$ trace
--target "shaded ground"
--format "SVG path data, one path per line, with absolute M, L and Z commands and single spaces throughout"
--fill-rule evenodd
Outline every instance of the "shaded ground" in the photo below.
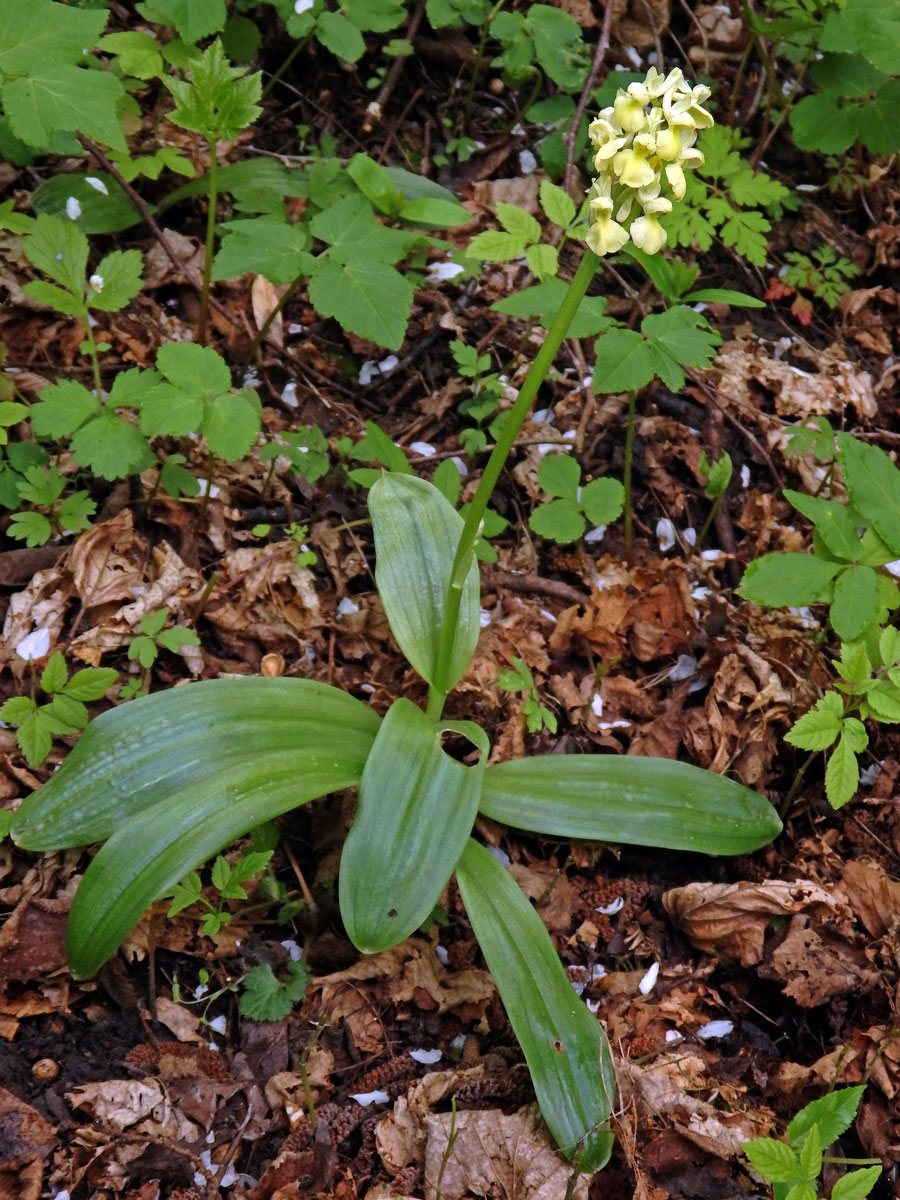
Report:
M 88 853 L 35 856 L 0 847 L 0 1035 L 0 1196 L 174 1198 L 434 1195 L 457 1098 L 459 1140 L 441 1181 L 441 1195 L 563 1196 L 566 1176 L 534 1117 L 528 1075 L 453 888 L 446 899 L 447 924 L 362 962 L 340 929 L 334 890 L 339 849 L 354 803 L 346 795 L 285 817 L 272 868 L 285 893 L 276 904 L 257 889 L 215 936 L 201 936 L 196 908 L 167 921 L 160 903 L 96 980 L 74 985 L 65 971 L 64 918 Z M 771 258 L 831 236 L 864 272 L 836 310 L 817 304 L 805 326 L 777 299 L 760 312 L 712 309 L 726 342 L 715 366 L 676 395 L 654 386 L 639 395 L 635 473 L 636 563 L 628 570 L 618 526 L 598 541 L 557 549 L 527 531 L 542 447 L 573 441 L 586 475 L 622 474 L 626 397 L 591 397 L 582 384 L 590 343 L 568 343 L 540 403 L 548 420 L 531 423 L 494 502 L 510 526 L 495 542 L 499 563 L 483 567 L 484 628 L 473 665 L 447 710 L 484 723 L 498 759 L 533 750 L 588 750 L 676 757 L 732 775 L 782 804 L 802 759 L 781 739 L 828 678 L 817 644 L 822 613 L 759 610 L 733 595 L 744 564 L 766 551 L 807 548 L 808 529 L 779 494 L 785 485 L 815 491 L 822 473 L 812 457 L 786 458 L 783 425 L 819 413 L 891 450 L 899 438 L 894 373 L 896 194 L 888 176 L 847 199 L 819 191 L 773 230 Z M 782 1129 L 798 1108 L 838 1083 L 870 1082 L 846 1154 L 882 1156 L 888 1170 L 873 1195 L 890 1196 L 900 1156 L 900 1048 L 896 1028 L 899 834 L 896 742 L 884 726 L 872 731 L 870 773 L 857 801 L 837 813 L 827 807 L 816 762 L 790 804 L 783 837 L 750 859 L 730 860 L 528 839 L 479 822 L 541 914 L 577 987 L 606 1023 L 620 1070 L 618 1142 L 611 1167 L 590 1186 L 597 1198 L 758 1196 L 738 1142 Z M 201 648 L 158 658 L 153 690 L 191 679 L 260 672 L 319 678 L 369 700 L 380 713 L 401 693 L 420 701 L 425 692 L 391 644 L 372 578 L 365 500 L 334 453 L 329 474 L 315 483 L 251 458 L 217 472 L 218 494 L 205 506 L 93 481 L 99 523 L 75 541 L 28 550 L 7 539 L 0 549 L 2 699 L 27 691 L 30 670 L 13 649 L 35 625 L 48 627 L 68 658 L 136 672 L 125 653 L 143 612 L 167 606 L 175 623 L 197 629 Z M 396 368 L 361 387 L 360 366 L 385 354 L 317 316 L 300 293 L 286 309 L 282 352 L 267 344 L 256 369 L 270 434 L 317 422 L 333 445 L 374 419 L 409 455 L 418 473 L 459 448 L 461 385 L 447 347 L 454 335 L 488 353 L 515 388 L 541 335 L 488 309 L 527 278 L 518 265 L 491 267 L 472 285 L 423 287 Z M 280 111 L 295 99 L 309 124 L 399 166 L 411 149 L 426 155 L 430 124 L 474 51 L 462 35 L 440 40 L 422 35 L 389 98 L 384 123 L 363 136 L 364 72 L 338 72 L 328 56 L 305 56 L 235 157 L 297 151 L 294 126 Z M 469 162 L 435 173 L 475 214 L 459 241 L 490 224 L 497 198 L 536 210 L 537 177 L 515 170 L 536 131 L 491 139 L 493 107 L 513 117 L 521 98 L 485 72 L 468 131 L 486 145 Z M 151 362 L 160 340 L 176 338 L 196 320 L 196 294 L 164 267 L 128 311 L 103 319 L 114 365 Z M 0 332 L 27 396 L 48 381 L 85 372 L 73 323 L 13 304 L 0 317 Z M 300 947 L 314 982 L 286 1019 L 262 1024 L 240 1017 L 237 984 L 258 963 L 283 969 Z M 213 344 L 237 366 L 253 333 L 249 277 L 220 287 Z M 736 473 L 701 557 L 682 536 L 708 513 L 698 469 L 701 450 L 732 455 Z M 558 734 L 528 734 L 520 700 L 495 686 L 514 654 L 524 658 L 559 721 Z M 61 739 L 44 767 L 29 769 L 10 729 L 0 729 L 0 797 L 13 808 L 66 754 Z M 719 247 L 703 260 L 702 282 L 762 295 L 771 281 Z M 768 169 L 794 185 L 820 169 L 777 140 Z M 657 37 L 698 44 L 690 21 L 655 9 Z M 203 215 L 189 203 L 167 214 L 168 229 L 200 239 Z M 42 172 L 2 167 L 4 181 L 24 207 Z M 727 90 L 742 49 L 741 41 L 718 48 L 713 75 Z M 290 523 L 307 524 L 318 564 L 297 567 Z M 610 311 L 635 322 L 654 300 L 646 289 L 633 303 L 610 299 Z M 8 289 L 27 273 L 5 234 L 2 271 Z M 615 22 L 605 67 L 631 66 Z M 306 901 L 287 923 L 277 921 L 282 899 Z M 138 229 L 115 244 L 153 246 Z M 385 1093 L 365 1108 L 353 1095 Z

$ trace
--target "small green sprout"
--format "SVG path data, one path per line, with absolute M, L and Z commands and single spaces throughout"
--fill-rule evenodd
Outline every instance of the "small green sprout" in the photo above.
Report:
M 557 719 L 554 713 L 542 704 L 532 672 L 522 658 L 513 655 L 512 660 L 513 668 L 501 670 L 496 684 L 501 690 L 513 693 L 523 693 L 525 698 L 522 708 L 522 713 L 525 718 L 528 731 L 536 734 L 546 727 L 554 735 L 557 731 Z

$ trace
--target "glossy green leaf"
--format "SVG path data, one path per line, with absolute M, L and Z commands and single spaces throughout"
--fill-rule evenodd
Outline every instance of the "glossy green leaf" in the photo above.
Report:
M 783 828 L 775 810 L 762 796 L 730 779 L 679 761 L 631 756 L 574 754 L 539 756 L 491 765 L 485 773 L 479 812 L 501 823 L 548 835 L 663 847 L 720 855 L 745 854 L 770 842 Z
M 350 939 L 363 953 L 376 953 L 402 941 L 428 918 L 453 872 L 475 821 L 488 746 L 483 730 L 469 721 L 452 727 L 463 733 L 481 749 L 481 762 L 475 768 L 462 765 L 443 751 L 440 741 L 441 725 L 435 726 L 415 704 L 401 697 L 393 704 L 383 720 L 363 772 L 356 815 L 342 853 L 339 884 L 341 914 Z
M 13 818 L 12 838 L 25 849 L 45 851 L 87 844 L 105 839 L 130 820 L 174 792 L 188 789 L 227 767 L 251 760 L 264 781 L 272 754 L 307 747 L 345 763 L 359 779 L 380 720 L 366 705 L 337 689 L 311 680 L 251 678 L 205 681 L 140 698 L 106 712 L 90 724 L 61 767 L 44 786 L 24 801 Z
M 608 1161 L 614 1138 L 605 1128 L 614 1104 L 615 1076 L 608 1044 L 602 1026 L 573 990 L 542 921 L 507 870 L 483 847 L 470 839 L 457 867 L 457 878 L 467 914 L 527 1062 L 544 1119 L 563 1153 L 570 1159 L 579 1157 L 583 1171 L 598 1171 Z
M 845 433 L 838 433 L 837 438 L 840 462 L 851 503 L 862 516 L 873 523 L 880 538 L 896 553 L 900 553 L 900 471 L 884 451 L 875 445 L 864 443 Z
M 429 684 L 435 684 L 440 632 L 456 548 L 463 528 L 463 520 L 434 485 L 415 476 L 386 473 L 371 487 L 368 504 L 373 526 L 376 551 L 376 583 L 393 634 L 409 662 Z M 470 662 L 480 631 L 480 580 L 474 560 L 468 569 L 463 587 L 459 616 L 446 684 L 448 691 L 460 680 Z
M 359 753 L 345 730 L 334 730 L 343 733 L 346 751 L 339 753 L 314 747 L 283 750 L 247 761 L 246 746 L 241 760 L 179 791 L 173 792 L 119 828 L 91 862 L 73 901 L 67 928 L 67 951 L 70 970 L 77 979 L 94 973 L 113 953 L 154 900 L 169 893 L 186 874 L 255 827 L 310 800 L 359 782 Z

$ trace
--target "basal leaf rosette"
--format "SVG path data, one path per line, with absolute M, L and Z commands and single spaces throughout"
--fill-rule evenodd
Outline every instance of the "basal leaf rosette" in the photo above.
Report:
M 656 254 L 666 242 L 666 232 L 658 220 L 686 195 L 685 170 L 699 167 L 705 159 L 695 145 L 700 130 L 713 126 L 713 116 L 702 106 L 712 93 L 705 85 L 689 86 L 678 67 L 664 76 L 652 66 L 643 82 L 631 82 L 626 89 L 619 89 L 613 105 L 600 111 L 588 130 L 595 151 L 593 161 L 597 176 L 589 192 L 590 210 L 587 244 L 598 257 L 617 252 L 630 240 L 646 254 Z M 663 195 L 663 176 L 672 198 Z

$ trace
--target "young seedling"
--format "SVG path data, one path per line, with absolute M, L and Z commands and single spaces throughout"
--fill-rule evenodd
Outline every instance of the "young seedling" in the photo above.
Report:
M 128 681 L 120 695 L 120 699 L 132 699 L 139 695 L 145 695 L 149 690 L 151 671 L 162 648 L 176 654 L 184 645 L 200 645 L 200 639 L 194 631 L 184 627 L 165 628 L 169 613 L 168 607 L 156 611 L 144 613 L 140 619 L 141 633 L 133 638 L 128 647 L 127 656 L 130 661 L 136 658 L 142 669 L 141 675 Z
M 699 554 L 732 477 L 733 465 L 730 457 L 726 451 L 716 462 L 711 463 L 703 450 L 699 465 L 699 472 L 705 482 L 704 495 L 711 500 L 712 504 L 694 545 L 693 552 Z
M 542 704 L 532 672 L 522 658 L 512 655 L 513 668 L 501 670 L 496 685 L 503 691 L 524 694 L 524 699 L 521 711 L 526 720 L 526 725 L 529 732 L 538 734 L 545 727 L 554 735 L 557 731 L 557 719 L 552 711 Z

